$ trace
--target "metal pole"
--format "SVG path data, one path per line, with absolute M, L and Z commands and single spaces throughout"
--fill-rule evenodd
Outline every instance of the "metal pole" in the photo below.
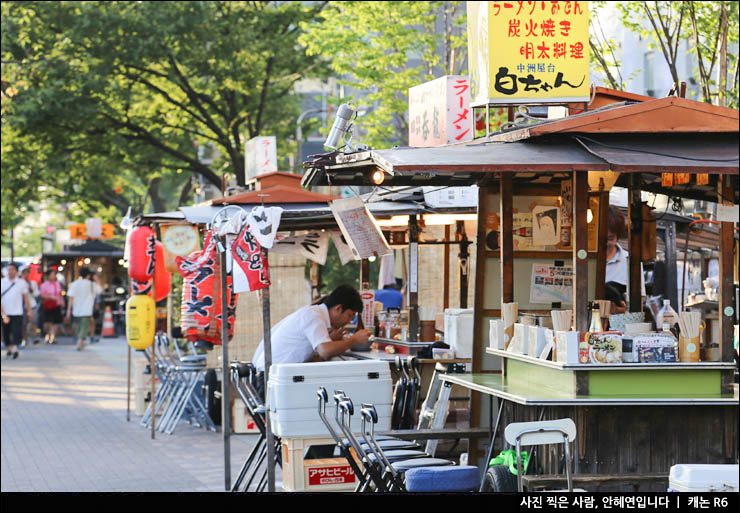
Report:
M 155 440 L 156 420 L 156 391 L 155 387 L 156 377 L 156 330 L 157 318 L 156 295 L 156 251 L 154 251 L 152 256 L 153 264 L 152 286 L 151 290 L 152 298 L 154 302 L 154 311 L 155 317 L 154 321 L 155 333 L 155 339 L 152 345 L 152 357 L 150 365 L 151 379 L 151 438 Z
M 415 343 L 418 339 L 417 337 L 419 324 L 418 309 L 418 285 L 419 281 L 418 276 L 418 246 L 419 232 L 416 215 L 409 215 L 409 271 L 410 275 L 409 284 L 409 331 L 407 340 Z
M 230 443 L 230 432 L 231 428 L 230 421 L 230 397 L 228 342 L 228 312 L 227 263 L 227 246 L 225 237 L 218 241 L 218 249 L 220 253 L 221 303 L 222 377 L 221 405 L 222 409 L 222 433 L 224 448 L 224 460 L 225 490 L 230 492 L 231 488 Z
M 265 369 L 264 374 L 265 408 L 265 423 L 266 433 L 267 459 L 268 491 L 274 494 L 275 486 L 274 436 L 271 427 L 269 396 L 267 392 L 267 388 L 269 380 L 269 373 L 272 362 L 271 341 L 270 300 L 269 287 L 261 289 L 262 301 L 264 348 Z M 268 259 L 268 249 L 262 248 L 265 261 Z

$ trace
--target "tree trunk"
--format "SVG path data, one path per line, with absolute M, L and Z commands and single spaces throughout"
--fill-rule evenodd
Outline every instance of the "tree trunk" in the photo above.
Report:
M 148 188 L 148 194 L 151 200 L 153 212 L 166 212 L 166 203 L 160 195 L 159 191 L 159 187 L 161 183 L 161 177 L 154 177 L 150 182 Z
M 727 50 L 728 28 L 728 15 L 726 1 L 721 2 L 721 12 L 719 32 L 720 33 L 719 48 L 719 66 L 718 70 L 719 76 L 717 81 L 718 85 L 718 106 L 726 106 L 727 90 Z

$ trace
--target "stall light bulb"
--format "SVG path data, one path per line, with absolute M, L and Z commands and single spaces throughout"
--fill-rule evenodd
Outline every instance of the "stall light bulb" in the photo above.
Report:
M 593 214 L 591 209 L 588 209 L 587 214 L 587 223 L 589 223 L 590 224 L 593 220 Z
M 60 263 L 63 265 L 66 265 L 67 262 L 66 259 L 62 259 Z
M 89 265 L 91 261 L 90 258 L 86 258 L 85 257 L 84 262 L 87 266 L 88 263 Z
M 118 263 L 121 267 L 122 266 L 124 265 L 124 261 L 123 259 L 119 259 Z
M 369 256 L 368 259 L 369 262 L 374 262 L 376 261 L 376 257 L 374 256 Z
M 117 287 L 119 288 L 116 288 L 116 294 L 118 294 L 120 295 L 125 293 L 125 289 L 121 287 Z
M 380 185 L 384 182 L 385 178 L 385 174 L 382 170 L 376 169 L 371 175 L 371 181 L 376 185 Z
M 57 268 L 58 271 L 62 271 L 64 270 L 64 266 L 58 266 L 58 270 Z
M 81 267 L 83 265 L 83 261 L 81 260 L 77 262 L 77 265 Z

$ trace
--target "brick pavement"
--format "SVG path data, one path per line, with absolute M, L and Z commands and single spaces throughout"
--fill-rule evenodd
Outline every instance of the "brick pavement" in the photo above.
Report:
M 127 356 L 125 339 L 104 339 L 78 353 L 71 344 L 29 346 L 23 349 L 18 360 L 9 360 L 2 354 L 0 484 L 1 492 L 51 492 L 224 491 L 223 446 L 221 434 L 203 430 L 181 421 L 173 435 L 157 433 L 155 440 L 151 440 L 150 431 L 139 425 L 140 418 L 133 414 L 133 383 L 132 387 L 131 422 L 126 422 L 126 374 Z M 239 468 L 257 439 L 257 435 L 236 435 L 231 437 L 232 481 L 238 474 Z M 279 467 L 276 488 L 281 489 Z

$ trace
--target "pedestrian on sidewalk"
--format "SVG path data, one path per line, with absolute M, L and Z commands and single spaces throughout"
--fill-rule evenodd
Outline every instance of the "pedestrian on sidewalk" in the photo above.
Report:
M 99 285 L 90 279 L 92 272 L 86 267 L 81 267 L 79 273 L 79 278 L 70 285 L 67 293 L 68 303 L 66 317 L 69 318 L 73 315 L 77 341 L 76 350 L 81 351 L 85 345 L 85 340 L 88 336 L 96 296 L 103 292 Z
M 46 344 L 55 344 L 59 326 L 62 322 L 62 313 L 63 301 L 61 284 L 57 280 L 56 271 L 49 268 L 44 275 L 45 279 L 40 288 L 40 294 L 42 305 L 42 316 L 44 325 L 45 339 Z
M 31 314 L 24 317 L 24 345 L 27 345 L 32 339 L 34 344 L 38 344 L 40 340 L 37 334 L 37 328 L 36 328 L 38 313 L 38 303 L 40 295 L 39 285 L 35 281 L 30 279 L 31 269 L 30 265 L 25 267 L 20 271 L 21 278 L 25 281 L 28 286 L 31 306 Z
M 7 267 L 7 276 L 0 281 L 2 317 L 2 336 L 7 348 L 7 357 L 18 358 L 18 348 L 23 339 L 24 321 L 24 304 L 26 313 L 30 318 L 32 315 L 29 290 L 26 281 L 19 277 L 17 264 L 10 262 Z

